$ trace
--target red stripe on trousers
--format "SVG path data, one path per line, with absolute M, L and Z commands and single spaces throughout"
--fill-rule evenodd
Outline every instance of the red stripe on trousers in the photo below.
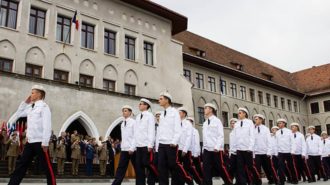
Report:
M 224 165 L 223 156 L 223 152 L 221 151 L 219 152 L 220 156 L 220 160 L 221 166 L 224 172 L 226 177 L 228 180 L 228 182 L 232 183 L 232 179 L 228 172 L 227 171 Z
M 151 150 L 150 154 L 150 158 L 149 165 L 152 170 L 153 170 L 154 174 L 158 177 L 159 175 L 158 171 L 154 165 L 153 160 L 153 153 Z
M 307 170 L 309 180 L 310 178 L 311 180 L 312 176 L 310 172 L 309 166 L 307 165 L 306 158 L 304 161 L 305 170 Z
M 273 176 L 276 180 L 277 181 L 278 181 L 278 177 L 276 171 L 274 167 L 273 162 L 271 158 L 269 158 L 271 166 L 273 172 Z
M 255 174 L 256 174 L 258 179 L 260 179 L 260 175 L 256 167 L 255 161 L 253 159 L 253 168 L 255 172 Z
M 298 180 L 298 172 L 296 166 L 296 159 L 294 155 L 292 155 L 293 163 L 294 170 L 296 175 L 296 180 Z M 292 178 L 292 180 L 293 180 L 293 179 Z
M 186 182 L 187 181 L 191 181 L 191 177 L 188 175 L 179 161 L 178 156 L 178 147 L 176 150 L 176 162 L 179 167 L 183 173 L 185 177 Z
M 50 158 L 49 157 L 48 152 L 42 151 L 45 153 L 45 157 L 47 162 L 47 165 L 49 169 L 49 172 L 51 176 L 52 185 L 56 185 L 55 180 L 55 179 L 52 167 L 50 162 Z

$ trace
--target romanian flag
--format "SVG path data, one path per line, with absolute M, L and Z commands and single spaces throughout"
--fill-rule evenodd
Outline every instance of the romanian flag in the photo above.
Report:
M 76 24 L 75 25 L 76 30 L 79 30 L 79 21 L 77 17 L 77 11 L 75 11 L 75 13 L 72 19 L 72 23 Z

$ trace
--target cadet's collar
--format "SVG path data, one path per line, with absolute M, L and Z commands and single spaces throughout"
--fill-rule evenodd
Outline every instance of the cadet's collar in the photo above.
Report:
M 215 116 L 213 115 L 208 118 L 208 119 L 212 120 Z
M 36 105 L 41 105 L 43 102 L 43 100 L 39 100 L 33 103 Z
M 143 111 L 140 113 L 145 113 L 149 111 L 147 110 Z
M 172 107 L 173 106 L 170 106 L 166 108 L 165 111 L 169 111 Z

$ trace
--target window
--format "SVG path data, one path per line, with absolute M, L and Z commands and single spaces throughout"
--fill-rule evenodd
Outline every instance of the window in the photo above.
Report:
M 154 65 L 153 62 L 153 44 L 148 42 L 144 42 L 144 54 L 145 64 L 153 66 Z
M 198 120 L 200 124 L 203 124 L 204 120 L 205 122 L 204 113 L 204 108 L 202 107 L 198 107 L 198 114 L 199 120 Z
M 71 19 L 66 17 L 62 16 L 59 15 L 57 18 L 57 22 L 56 39 L 59 41 L 65 42 L 66 43 L 70 43 L 71 29 Z
M 263 92 L 262 91 L 258 91 L 258 99 L 260 104 L 263 104 Z
M 241 99 L 245 100 L 246 98 L 246 87 L 244 86 L 240 86 Z
M 81 86 L 92 87 L 93 87 L 93 76 L 91 76 L 80 74 L 80 78 L 79 83 Z
M 231 87 L 229 88 L 231 88 L 231 92 L 233 97 L 237 97 L 237 89 L 236 84 L 232 83 L 230 83 Z
M 18 6 L 18 2 L 11 0 L 4 0 L 0 1 L 0 25 L 2 26 L 11 28 L 16 29 L 17 15 Z
M 324 106 L 324 110 L 325 112 L 329 112 L 330 110 L 330 100 L 327 100 L 323 102 Z
M 43 10 L 35 8 L 36 7 L 31 7 L 30 14 L 29 31 L 29 33 L 36 34 L 34 35 L 44 36 L 45 28 L 45 20 L 46 12 Z
M 269 120 L 269 125 L 270 131 L 273 126 L 273 120 Z
M 203 74 L 197 73 L 196 73 L 196 84 L 197 88 L 199 88 L 204 89 L 204 81 Z
M 319 113 L 319 106 L 318 102 L 315 102 L 310 104 L 311 109 L 311 113 L 314 114 Z
M 321 135 L 322 130 L 320 125 L 316 125 L 318 126 L 315 126 L 315 132 L 317 135 Z
M 327 133 L 329 136 L 330 132 L 330 124 L 326 124 Z
M 26 64 L 26 69 L 25 74 L 29 76 L 37 77 L 41 78 L 42 74 L 42 66 L 39 66 L 30 64 Z
M 266 93 L 266 98 L 267 106 L 271 106 L 271 95 L 268 93 Z
M 187 69 L 184 69 L 184 74 L 185 78 L 189 81 L 191 81 L 191 71 Z
M 131 60 L 135 60 L 135 38 L 129 37 L 130 36 L 125 36 L 125 58 Z
M 135 95 L 136 93 L 136 86 L 134 85 L 129 84 L 125 84 L 125 94 L 131 95 Z
M 210 91 L 215 92 L 216 92 L 215 79 L 214 77 L 208 77 L 208 79 Z
M 226 81 L 222 79 L 220 79 L 220 82 L 221 94 L 226 95 L 227 94 Z
M 285 107 L 285 100 L 282 96 L 281 101 L 281 107 L 284 111 Z
M 54 80 L 57 81 L 66 82 L 67 84 L 68 80 L 68 77 L 69 73 L 65 71 L 57 70 L 55 68 L 54 73 Z
M 104 32 L 104 51 L 105 53 L 115 55 L 116 53 L 116 33 L 112 31 L 106 30 Z
M 294 112 L 298 112 L 298 106 L 297 101 L 294 101 L 293 104 L 294 108 Z
M 274 103 L 275 108 L 278 108 L 278 97 L 274 95 L 273 97 Z
M 13 60 L 8 59 L 0 58 L 0 71 L 3 71 L 12 72 L 13 66 Z
M 233 118 L 238 118 L 238 113 L 233 113 Z
M 250 100 L 253 102 L 255 102 L 255 90 L 253 89 L 249 89 L 250 95 Z
M 81 43 L 82 47 L 90 49 L 94 49 L 94 26 L 83 22 L 82 24 L 81 33 Z
M 229 126 L 228 119 L 228 112 L 222 111 L 222 117 L 223 123 L 223 127 L 228 127 Z
M 288 99 L 287 102 L 288 106 L 288 110 L 291 111 L 292 111 L 292 105 L 291 100 Z
M 107 90 L 108 91 L 115 91 L 115 81 L 111 80 L 104 79 L 103 82 L 103 89 Z

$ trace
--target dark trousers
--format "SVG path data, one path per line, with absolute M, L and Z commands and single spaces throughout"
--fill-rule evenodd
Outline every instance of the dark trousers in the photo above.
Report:
M 330 157 L 323 157 L 322 160 L 323 167 L 324 169 L 324 174 L 326 179 L 330 178 Z
M 192 159 L 194 166 L 196 169 L 200 177 L 203 178 L 204 174 L 203 176 L 203 171 L 201 165 L 201 157 L 199 156 L 197 157 L 192 157 Z
M 260 176 L 255 166 L 253 159 L 253 153 L 249 151 L 242 151 L 238 150 L 237 153 L 237 168 L 236 166 L 237 172 L 236 170 L 237 179 L 236 184 L 241 185 L 246 185 L 249 181 L 250 183 L 252 182 L 255 184 L 261 184 L 261 181 Z
M 270 157 L 265 154 L 256 154 L 255 157 L 255 164 L 259 174 L 261 173 L 261 169 L 262 167 L 264 171 L 269 182 L 278 182 L 276 170 L 275 169 L 272 162 L 271 157 Z
M 298 176 L 298 180 L 303 179 L 303 181 L 306 181 L 306 177 L 309 179 L 307 180 L 312 180 L 311 174 L 309 169 L 306 163 L 305 159 L 302 158 L 302 155 L 292 155 L 293 160 L 295 167 L 296 165 Z
M 115 178 L 112 184 L 113 185 L 120 185 L 122 182 L 125 176 L 127 168 L 128 168 L 129 162 L 130 161 L 131 161 L 134 168 L 135 168 L 135 151 L 131 156 L 128 151 L 121 151 L 120 155 L 120 159 L 119 162 L 115 176 Z
M 42 166 L 43 170 L 46 174 L 47 180 L 47 184 L 50 185 L 56 185 L 56 180 L 53 171 L 48 152 L 44 152 L 41 146 L 41 142 L 36 142 L 38 143 L 27 143 L 24 148 L 23 153 L 21 156 L 21 158 L 17 161 L 15 171 L 11 174 L 10 179 L 8 185 L 19 185 L 24 177 L 28 168 L 28 167 L 31 163 L 34 157 L 35 156 L 39 156 L 38 157 L 40 161 L 40 165 Z
M 315 178 L 315 175 L 318 175 L 320 178 L 320 176 L 324 177 L 324 176 L 321 163 L 321 156 L 308 156 L 308 161 L 307 159 L 308 164 L 311 174 L 312 179 L 314 182 Z
M 230 155 L 229 168 L 229 174 L 232 176 L 230 177 L 236 178 L 234 177 L 238 178 L 236 176 L 237 166 L 237 156 L 236 154 L 232 154 Z
M 92 176 L 93 175 L 92 170 L 93 159 L 86 159 L 86 172 L 87 176 Z
M 278 156 L 278 161 L 279 167 L 278 172 L 280 183 L 280 184 L 284 184 L 285 180 L 286 180 L 285 175 L 286 170 L 288 173 L 289 179 L 294 182 L 298 182 L 297 175 L 297 170 L 293 162 L 293 159 L 290 153 L 279 153 Z
M 192 161 L 191 153 L 192 152 L 188 151 L 185 156 L 182 157 L 182 152 L 180 149 L 178 155 L 180 160 L 179 160 L 183 166 L 185 170 L 193 179 L 197 184 L 201 184 L 202 183 L 202 179 L 197 170 L 193 164 Z
M 227 170 L 224 163 L 223 157 L 223 153 L 222 151 L 218 152 L 216 152 L 204 150 L 203 155 L 203 170 L 204 174 L 203 183 L 205 185 L 211 185 L 213 184 L 212 179 L 214 171 L 214 170 L 220 173 L 220 175 L 225 183 L 226 184 L 230 184 L 232 183 L 232 179 Z
M 168 185 L 169 183 L 169 171 L 171 171 L 172 179 L 172 183 L 173 185 L 180 184 L 183 182 L 191 183 L 192 180 L 183 168 L 183 167 L 178 160 L 178 148 L 176 147 L 170 147 L 170 145 L 166 144 L 159 144 L 158 157 L 158 163 L 159 181 L 159 185 Z
M 154 176 L 158 176 L 158 172 L 156 168 L 153 163 L 153 157 L 154 159 L 153 152 L 148 152 L 148 148 L 146 147 L 137 147 L 136 154 L 136 168 L 135 166 L 136 172 L 136 185 L 145 185 L 146 183 L 146 170 L 148 170 L 149 176 L 147 177 Z
M 149 185 L 156 185 L 154 184 L 159 181 L 158 180 L 159 173 L 158 176 L 156 176 L 151 173 L 148 174 L 147 183 Z M 158 168 L 158 152 L 154 152 L 154 154 L 153 161 L 152 161 L 154 166 Z

